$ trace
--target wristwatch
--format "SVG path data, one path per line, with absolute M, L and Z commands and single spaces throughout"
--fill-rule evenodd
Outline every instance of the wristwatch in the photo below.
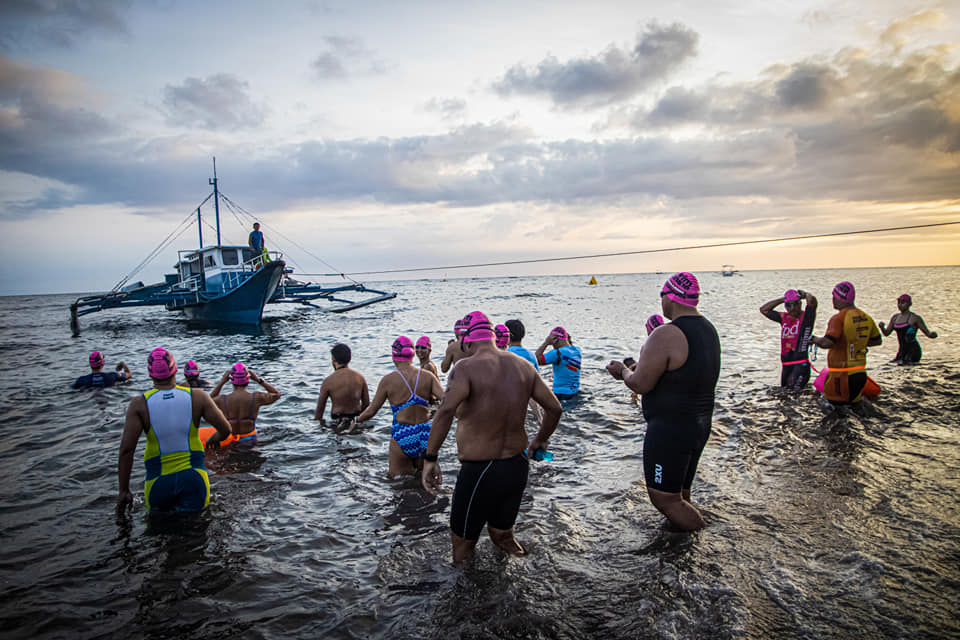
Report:
M 425 461 L 430 462 L 437 462 L 438 458 L 438 454 L 434 454 L 424 453 L 424 455 L 422 456 Z

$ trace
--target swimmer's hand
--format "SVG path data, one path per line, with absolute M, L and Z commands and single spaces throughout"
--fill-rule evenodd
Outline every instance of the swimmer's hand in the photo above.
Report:
M 932 331 L 929 336 L 932 339 L 934 339 L 938 337 L 938 333 L 936 331 Z
M 878 323 L 878 326 L 881 331 L 885 331 L 885 323 L 882 321 Z
M 121 491 L 118 495 L 116 506 L 116 512 L 118 516 L 124 515 L 124 513 L 132 510 L 133 500 L 132 494 L 128 491 Z
M 624 363 L 620 361 L 613 360 L 606 366 L 606 370 L 610 373 L 612 377 L 618 380 L 623 380 L 624 371 L 627 367 Z
M 438 462 L 424 461 L 422 471 L 422 483 L 425 490 L 430 494 L 435 496 L 439 494 L 442 483 L 442 474 Z
M 529 443 L 525 453 L 528 459 L 534 459 L 537 450 L 541 450 L 546 451 L 548 446 L 548 440 L 541 440 L 537 437 L 534 437 Z

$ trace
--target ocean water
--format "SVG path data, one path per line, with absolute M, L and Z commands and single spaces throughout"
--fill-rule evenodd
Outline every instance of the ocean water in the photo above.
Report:
M 291 307 L 271 308 L 260 330 L 241 333 L 194 328 L 162 309 L 115 310 L 82 318 L 81 337 L 69 334 L 68 296 L 0 297 L 0 351 L 8 380 L 0 413 L 0 619 L 4 638 L 845 638 L 960 637 L 960 427 L 960 316 L 960 267 L 926 268 L 748 272 L 729 277 L 703 272 L 701 310 L 719 330 L 724 353 L 713 430 L 692 492 L 709 525 L 693 535 L 672 532 L 646 497 L 640 457 L 645 424 L 627 389 L 603 371 L 607 360 L 637 354 L 645 335 L 643 320 L 657 309 L 663 274 L 599 276 L 599 286 L 587 286 L 588 276 L 496 278 L 386 283 L 398 299 L 341 315 Z M 312 420 L 320 383 L 330 371 L 329 349 L 337 340 L 348 343 L 372 390 L 391 367 L 389 346 L 398 334 L 431 336 L 438 361 L 456 318 L 478 307 L 498 322 L 517 316 L 528 326 L 526 345 L 533 349 L 554 324 L 564 324 L 584 353 L 581 397 L 567 406 L 551 445 L 556 460 L 533 464 L 515 532 L 531 555 L 508 559 L 483 536 L 471 566 L 450 566 L 449 493 L 433 499 L 411 479 L 386 478 L 390 415 L 386 407 L 356 435 L 337 435 Z M 118 520 L 114 515 L 118 447 L 128 398 L 149 388 L 145 358 L 154 346 L 166 346 L 182 364 L 194 358 L 211 381 L 239 359 L 282 390 L 283 399 L 261 411 L 257 449 L 207 454 L 213 494 L 210 509 L 198 518 L 156 524 L 144 518 L 142 438 L 133 471 L 134 516 Z M 821 301 L 815 332 L 821 336 L 831 313 L 830 289 L 841 278 L 855 282 L 859 305 L 879 322 L 896 312 L 895 297 L 906 291 L 938 339 L 920 338 L 925 354 L 919 367 L 895 366 L 896 336 L 869 352 L 870 373 L 885 391 L 858 411 L 829 409 L 812 390 L 789 394 L 779 389 L 778 327 L 758 314 L 758 306 L 792 286 L 812 291 Z M 94 348 L 105 353 L 108 367 L 124 359 L 136 374 L 131 385 L 97 391 L 68 389 Z M 458 466 L 452 432 L 439 457 L 449 492 Z

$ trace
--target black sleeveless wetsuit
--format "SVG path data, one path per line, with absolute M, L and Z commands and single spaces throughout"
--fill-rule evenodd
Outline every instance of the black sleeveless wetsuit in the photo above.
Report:
M 690 489 L 701 453 L 710 435 L 715 393 L 721 362 L 721 348 L 716 328 L 703 316 L 682 316 L 671 322 L 684 333 L 688 346 L 688 359 L 679 369 L 663 373 L 653 390 L 642 395 L 642 407 L 647 426 L 644 442 L 643 461 L 647 486 L 667 493 L 678 493 L 683 489 Z

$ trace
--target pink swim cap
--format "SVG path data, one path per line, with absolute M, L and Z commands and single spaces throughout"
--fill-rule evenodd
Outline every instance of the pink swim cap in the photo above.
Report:
M 900 302 L 905 302 L 909 305 L 912 304 L 912 299 L 910 295 L 908 294 L 903 294 L 898 297 L 897 301 Z
M 509 344 L 510 334 L 509 330 L 504 324 L 498 324 L 494 329 L 497 348 L 504 348 Z
M 412 361 L 414 354 L 414 347 L 412 342 L 407 336 L 400 336 L 392 343 L 392 360 L 401 362 Z
M 455 322 L 454 327 L 454 333 L 456 338 L 458 338 L 462 335 L 463 331 L 464 324 L 464 319 L 460 318 Z
M 104 364 L 104 358 L 101 352 L 97 351 L 93 351 L 89 356 L 89 363 L 91 368 L 102 368 Z
M 800 297 L 799 293 L 793 289 L 788 289 L 784 294 L 784 302 L 800 301 Z
M 425 347 L 430 348 L 432 347 L 431 342 L 428 336 L 421 336 L 416 343 L 416 347 Z
M 690 307 L 696 307 L 699 301 L 700 287 L 697 279 L 692 273 L 686 272 L 678 272 L 669 278 L 664 285 L 661 291 L 661 297 L 665 296 L 669 299 L 679 304 Z
M 250 380 L 248 371 L 245 365 L 238 362 L 231 368 L 230 377 L 231 383 L 235 386 L 244 386 L 249 384 Z
M 555 326 L 550 332 L 550 337 L 558 338 L 562 340 L 567 340 L 569 337 L 569 335 L 565 329 L 561 326 Z
M 188 360 L 185 365 L 184 375 L 189 377 L 198 376 L 199 374 L 199 368 L 197 363 L 192 360 Z
M 855 290 L 853 284 L 847 281 L 844 281 L 837 284 L 834 288 L 832 293 L 833 297 L 838 299 L 848 304 L 853 304 L 855 299 Z
M 653 332 L 654 329 L 664 324 L 665 322 L 664 318 L 658 314 L 653 314 L 646 320 L 645 327 L 648 335 Z
M 474 311 L 463 318 L 463 330 L 461 337 L 464 343 L 480 342 L 495 339 L 495 335 L 492 324 L 486 315 L 479 311 Z
M 166 379 L 174 375 L 177 371 L 177 366 L 173 357 L 166 349 L 159 347 L 153 350 L 148 357 L 148 373 L 149 377 L 159 380 Z

